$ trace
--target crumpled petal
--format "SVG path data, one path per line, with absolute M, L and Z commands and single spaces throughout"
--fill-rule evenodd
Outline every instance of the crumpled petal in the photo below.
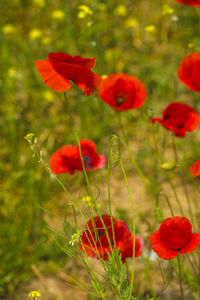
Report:
M 40 74 L 43 80 L 47 85 L 48 86 L 55 91 L 62 92 L 62 91 L 66 91 L 71 87 L 71 83 L 65 78 L 61 75 L 56 72 L 49 60 L 41 60 L 35 62 L 36 64 L 36 68 Z
M 153 249 L 157 254 L 160 258 L 167 260 L 169 260 L 173 259 L 177 256 L 178 252 L 172 250 L 167 247 L 161 242 L 159 234 L 159 230 L 155 231 L 152 235 L 147 238 L 149 238 Z

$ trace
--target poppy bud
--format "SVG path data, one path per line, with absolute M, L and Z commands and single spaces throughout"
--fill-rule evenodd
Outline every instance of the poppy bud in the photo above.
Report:
M 177 166 L 177 164 L 168 162 L 161 165 L 162 170 L 163 169 L 169 171 L 167 170 L 172 170 L 176 168 Z

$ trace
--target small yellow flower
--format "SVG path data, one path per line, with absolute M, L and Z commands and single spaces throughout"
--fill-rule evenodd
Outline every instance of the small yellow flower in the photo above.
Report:
M 152 24 L 147 26 L 146 25 L 145 30 L 146 32 L 153 33 L 157 30 L 156 29 L 155 25 Z
M 69 241 L 69 245 L 75 246 L 73 245 L 79 241 L 80 234 L 79 236 L 78 232 L 77 234 L 73 234 L 71 237 L 71 240 Z
M 174 13 L 174 9 L 168 6 L 169 5 L 164 5 L 162 10 L 162 14 L 165 15 L 169 15 Z
M 8 70 L 8 76 L 11 78 L 15 78 L 17 74 L 16 68 L 14 67 L 10 67 Z
M 54 10 L 52 13 L 52 17 L 53 19 L 62 20 L 65 18 L 65 14 L 64 11 L 60 10 Z
M 101 77 L 103 80 L 107 78 L 109 76 L 107 74 L 103 74 Z
M 3 33 L 6 35 L 10 35 L 16 33 L 16 31 L 15 27 L 11 24 L 7 24 L 3 26 L 2 29 Z
M 42 33 L 39 29 L 35 28 L 31 30 L 29 34 L 30 39 L 33 40 L 39 39 L 42 35 Z
M 83 196 L 82 201 L 88 203 L 86 204 L 90 207 L 94 207 L 94 204 L 92 198 L 89 196 Z
M 188 46 L 189 49 L 194 48 L 194 44 L 193 43 L 189 43 Z
M 124 5 L 120 4 L 122 5 L 118 5 L 114 11 L 114 14 L 120 16 L 126 16 L 127 14 L 127 9 Z
M 130 18 L 126 20 L 125 23 L 125 27 L 129 28 L 133 27 L 137 27 L 138 25 L 138 21 L 134 18 Z
M 41 41 L 43 45 L 46 45 L 51 43 L 51 37 L 47 36 L 43 37 Z
M 50 91 L 45 91 L 43 94 L 44 97 L 47 102 L 52 102 L 54 99 L 53 93 Z
M 28 296 L 27 300 L 36 300 L 41 297 L 41 293 L 38 291 L 31 291 Z
M 46 5 L 45 0 L 33 0 L 33 4 L 34 4 L 42 8 L 43 7 Z
M 78 18 L 82 19 L 86 17 L 88 15 L 92 15 L 93 13 L 93 12 L 88 6 L 84 5 L 81 5 L 77 8 L 80 10 L 78 14 Z

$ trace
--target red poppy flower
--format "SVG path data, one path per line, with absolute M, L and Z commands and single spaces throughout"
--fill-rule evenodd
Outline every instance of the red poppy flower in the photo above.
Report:
M 189 169 L 191 174 L 195 177 L 199 176 L 200 174 L 200 160 L 199 160 L 193 164 Z
M 200 0 L 174 0 L 176 1 L 186 5 L 190 5 L 191 6 L 196 7 L 200 6 Z
M 186 85 L 188 89 L 198 92 L 200 92 L 200 52 L 195 52 L 189 55 L 183 60 L 178 68 L 178 76 L 181 81 Z
M 111 253 L 110 244 L 112 248 L 114 247 L 114 240 L 111 219 L 110 215 L 103 215 L 102 218 L 106 228 L 111 243 L 109 244 L 103 224 L 99 216 L 94 217 L 94 219 L 90 220 L 87 224 L 86 230 L 84 230 L 81 236 L 82 244 L 79 245 L 81 250 L 83 251 L 85 250 L 88 256 L 98 258 L 98 255 L 105 260 L 109 259 L 108 258 L 108 253 Z M 122 221 L 118 221 L 114 218 L 112 218 L 113 221 L 114 233 L 116 244 L 116 248 L 119 249 L 119 255 L 120 253 L 123 263 L 127 257 L 132 257 L 133 253 L 133 236 L 129 230 L 126 224 Z M 143 242 L 142 238 L 137 235 L 135 237 L 135 257 L 141 256 L 143 246 Z M 90 232 L 88 229 L 89 226 Z M 83 244 L 84 248 L 83 250 Z
M 83 171 L 83 169 L 78 146 L 67 145 L 60 148 L 51 156 L 50 161 L 50 168 L 53 173 L 56 174 L 67 172 L 71 173 L 69 174 L 74 174 L 75 171 Z M 89 140 L 81 140 L 80 143 L 82 156 L 85 164 L 86 171 L 102 168 L 105 166 L 106 162 L 106 156 L 100 155 L 96 152 L 96 147 L 95 143 Z
M 160 258 L 168 260 L 172 259 L 176 257 L 178 253 L 188 253 L 195 250 L 200 244 L 200 234 L 192 233 L 192 226 L 187 218 L 183 217 L 175 216 L 177 217 L 169 218 L 165 219 L 160 226 L 159 230 L 155 231 L 149 238 L 153 249 L 157 254 Z
M 164 110 L 162 119 L 158 118 L 152 118 L 152 122 L 158 122 L 162 124 L 163 126 L 169 130 L 172 130 L 177 137 L 183 137 L 186 135 L 186 131 L 192 131 L 196 129 L 199 123 L 200 117 L 199 113 L 196 111 L 191 107 L 187 105 L 182 103 L 175 102 L 173 103 L 172 103 Z
M 136 108 L 142 106 L 147 96 L 147 93 L 144 84 L 138 79 L 132 76 L 125 74 L 120 73 L 116 74 L 110 75 L 102 81 L 99 94 L 100 98 L 114 109 L 118 111 L 124 111 Z
M 43 81 L 52 89 L 59 92 L 63 91 L 67 91 L 71 86 L 70 80 L 74 82 L 78 87 L 82 89 L 86 97 L 87 96 L 92 95 L 94 91 L 98 89 L 102 78 L 90 70 L 90 69 L 94 67 L 96 63 L 94 58 L 88 59 L 90 58 L 83 58 L 80 56 L 72 56 L 62 52 L 58 52 L 56 53 L 48 53 L 49 60 L 36 61 L 36 68 L 39 72 L 42 77 Z

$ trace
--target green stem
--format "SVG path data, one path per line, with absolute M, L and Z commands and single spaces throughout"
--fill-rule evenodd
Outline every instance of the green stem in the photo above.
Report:
M 178 265 L 179 273 L 179 282 L 180 286 L 181 296 L 182 300 L 184 300 L 183 292 L 182 283 L 182 279 L 181 266 L 179 257 L 179 253 L 177 256 Z

